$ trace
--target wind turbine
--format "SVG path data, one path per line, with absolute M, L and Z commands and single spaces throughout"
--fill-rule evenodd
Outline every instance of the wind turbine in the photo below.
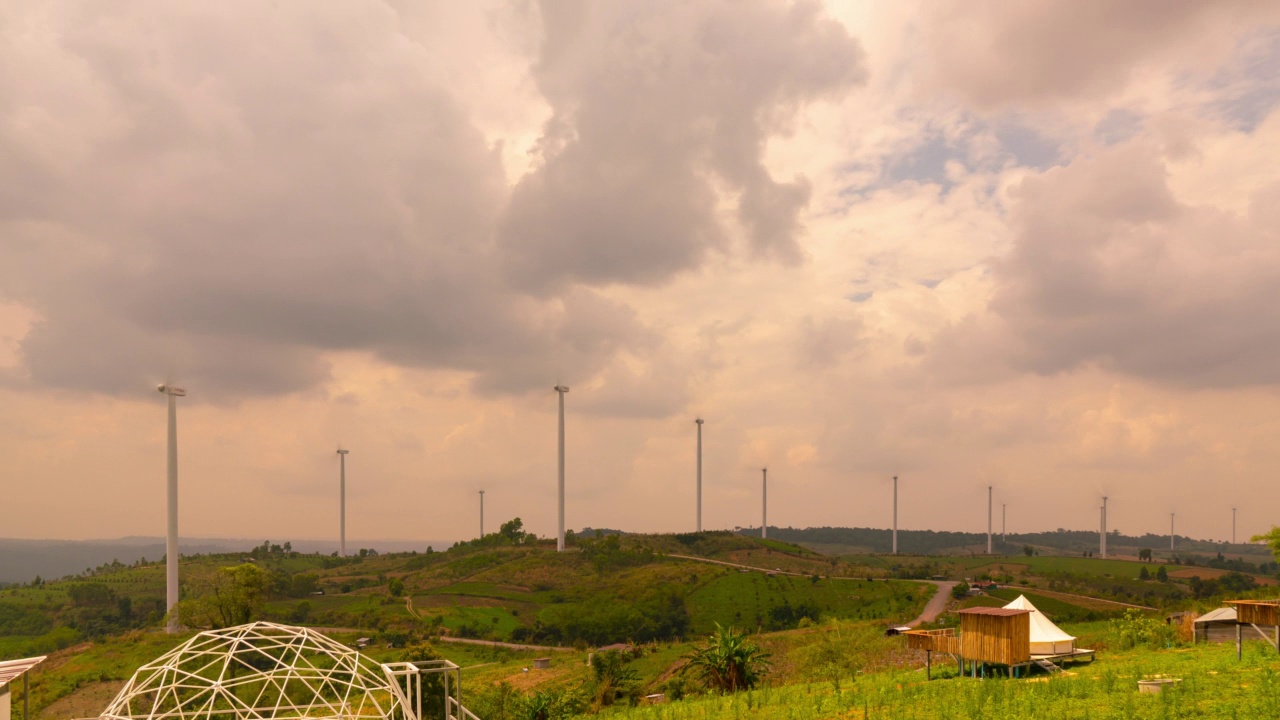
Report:
M 179 623 L 175 611 L 179 596 L 178 498 L 178 471 L 176 415 L 176 397 L 186 397 L 185 389 L 162 383 L 157 389 L 167 396 L 168 414 L 167 443 L 167 525 L 166 548 L 166 601 L 169 617 L 166 629 L 170 635 L 179 631 Z
M 1101 514 L 1100 537 L 1100 554 L 1102 559 L 1106 559 L 1107 555 L 1107 496 L 1102 496 Z
M 696 532 L 702 533 L 702 427 L 704 423 L 704 419 L 698 418 L 695 421 L 697 428 L 697 450 L 696 473 Z
M 565 548 L 564 495 L 565 479 L 565 435 L 564 412 L 564 396 L 569 391 L 569 387 L 557 384 L 554 389 L 558 394 L 559 401 L 558 470 L 558 519 L 557 552 L 563 552 Z
M 349 454 L 349 450 L 340 448 L 336 451 L 340 458 L 340 548 L 339 553 L 342 558 L 347 555 L 345 549 L 345 456 Z
M 762 539 L 767 538 L 767 467 L 762 468 L 762 526 L 761 535 Z
M 988 489 L 988 520 L 987 543 L 987 554 L 990 555 L 993 551 L 993 516 L 992 512 L 993 508 L 992 500 L 993 492 L 993 488 L 989 484 Z
M 892 554 L 896 555 L 898 553 L 897 530 L 898 506 L 898 477 L 896 474 L 893 478 L 893 506 L 892 529 Z

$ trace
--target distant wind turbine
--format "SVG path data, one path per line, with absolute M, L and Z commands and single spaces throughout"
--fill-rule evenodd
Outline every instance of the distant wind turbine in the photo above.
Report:
M 1107 496 L 1102 497 L 1101 513 L 1100 536 L 1100 557 L 1106 560 L 1107 554 Z
M 558 394 L 559 399 L 558 470 L 558 519 L 557 552 L 563 552 L 565 548 L 565 523 L 564 519 L 565 503 L 565 435 L 564 412 L 564 396 L 569 391 L 569 387 L 557 384 L 554 389 Z
M 987 544 L 987 554 L 990 555 L 993 551 L 993 504 L 992 500 L 993 496 L 993 488 L 989 484 L 988 489 L 988 521 Z
M 896 474 L 893 478 L 893 505 L 892 528 L 892 554 L 896 555 L 898 552 L 897 529 L 898 511 L 898 477 Z
M 767 538 L 767 467 L 762 468 L 762 526 L 761 535 L 762 539 Z
M 704 419 L 698 418 L 695 421 L 697 428 L 697 444 L 696 467 L 696 532 L 702 533 L 702 427 L 704 423 Z

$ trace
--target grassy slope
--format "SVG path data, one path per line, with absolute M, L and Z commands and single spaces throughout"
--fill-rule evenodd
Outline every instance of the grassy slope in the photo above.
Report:
M 923 672 L 894 670 L 865 676 L 837 691 L 829 684 L 798 684 L 726 696 L 705 696 L 659 706 L 613 709 L 598 717 L 643 720 L 716 720 L 747 717 L 774 717 L 800 720 L 826 718 L 892 718 L 904 720 L 979 718 L 986 720 L 1024 720 L 1028 718 L 1280 718 L 1280 661 L 1273 650 L 1265 651 L 1260 643 L 1249 647 L 1243 662 L 1235 661 L 1234 648 L 1223 644 L 1155 651 L 1138 650 L 1106 654 L 1094 663 L 1079 666 L 1066 675 L 1028 680 L 999 679 L 982 682 L 958 678 L 924 681 Z M 1157 695 L 1142 695 L 1136 691 L 1136 680 L 1159 673 L 1184 679 L 1176 689 Z M 934 667 L 938 675 L 954 674 L 954 668 Z

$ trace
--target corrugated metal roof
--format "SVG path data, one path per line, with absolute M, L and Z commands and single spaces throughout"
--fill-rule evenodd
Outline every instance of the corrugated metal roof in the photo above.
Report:
M 976 607 L 957 611 L 961 614 L 1004 616 L 1012 616 L 1025 614 L 1029 614 L 1030 610 L 1012 608 L 998 607 Z
M 47 655 L 30 658 L 4 661 L 0 662 L 0 685 L 6 684 L 42 662 L 46 659 Z
M 1223 622 L 1235 622 L 1237 619 L 1237 609 L 1228 607 L 1226 608 L 1219 608 L 1198 617 L 1194 621 L 1194 623 Z

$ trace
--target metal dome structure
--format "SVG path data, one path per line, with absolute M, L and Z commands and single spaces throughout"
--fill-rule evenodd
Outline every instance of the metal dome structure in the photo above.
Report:
M 258 622 L 224 629 L 201 632 L 169 652 L 139 668 L 99 717 L 105 720 L 268 720 L 272 719 L 415 720 L 422 718 L 422 673 L 444 673 L 444 717 L 475 717 L 460 705 L 456 681 L 451 695 L 449 675 L 457 676 L 457 666 L 447 661 L 381 664 L 311 629 L 265 622 Z

